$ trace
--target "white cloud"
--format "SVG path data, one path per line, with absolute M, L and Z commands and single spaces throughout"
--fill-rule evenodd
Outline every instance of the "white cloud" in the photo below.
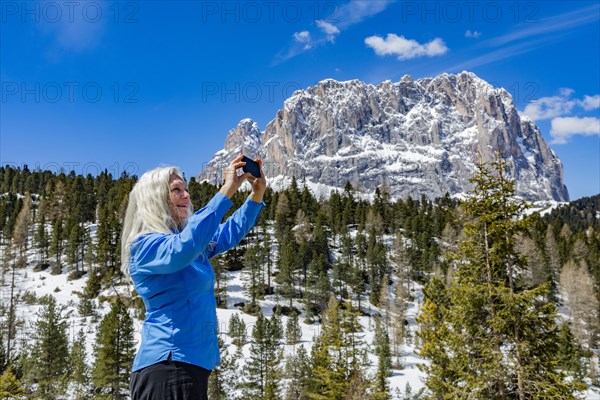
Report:
M 580 101 L 580 105 L 587 111 L 595 109 L 600 108 L 600 95 L 590 96 L 586 95 L 583 100 Z
M 552 119 L 550 134 L 553 137 L 552 144 L 565 144 L 573 135 L 596 136 L 600 136 L 600 119 L 593 117 L 585 117 L 581 118 L 577 117 L 561 117 Z
M 562 32 L 588 24 L 596 23 L 600 16 L 597 3 L 589 6 L 565 13 L 537 20 L 535 16 L 523 17 L 532 23 L 519 24 L 519 29 L 504 35 L 488 40 L 487 44 L 495 46 L 501 46 L 513 41 L 544 35 L 555 32 Z
M 395 0 L 380 0 L 376 1 L 370 0 L 353 0 L 348 3 L 340 5 L 329 17 L 330 22 L 336 21 L 337 28 L 344 29 L 350 26 L 361 22 L 366 19 L 383 11 L 391 4 L 395 2 Z
M 569 114 L 576 105 L 576 101 L 568 99 L 562 96 L 554 96 L 550 97 L 543 97 L 528 104 L 523 112 L 526 115 L 533 120 L 537 121 L 554 118 L 562 115 Z
M 465 33 L 465 37 L 468 38 L 478 38 L 481 36 L 481 32 L 476 31 L 472 31 L 468 30 Z
M 294 40 L 274 57 L 273 64 L 274 65 L 284 62 L 303 53 L 310 48 L 317 48 L 334 42 L 337 35 L 354 25 L 358 24 L 371 17 L 384 11 L 388 6 L 397 0 L 350 0 L 352 1 L 334 7 L 333 12 L 324 19 L 317 20 L 316 24 L 319 30 L 312 33 L 310 41 L 301 42 L 302 36 L 298 37 L 294 34 Z M 322 9 L 329 11 L 326 6 Z
M 441 38 L 436 38 L 427 43 L 421 44 L 412 39 L 407 39 L 402 36 L 398 36 L 389 32 L 385 39 L 379 36 L 371 36 L 366 38 L 364 42 L 368 46 L 374 49 L 375 53 L 380 56 L 391 55 L 397 55 L 398 60 L 405 60 L 425 56 L 431 57 L 445 54 L 449 50 Z
M 333 35 L 341 33 L 340 32 L 340 30 L 334 25 L 326 21 L 321 20 L 317 20 L 319 21 L 316 21 L 318 27 L 325 33 L 329 35 Z
M 570 88 L 559 88 L 560 95 L 557 96 L 543 97 L 529 103 L 525 108 L 523 113 L 533 120 L 537 121 L 554 118 L 567 115 L 571 113 L 575 107 L 580 107 L 587 111 L 600 108 L 600 95 L 591 96 L 587 95 L 581 100 L 577 99 L 571 99 L 570 97 L 575 91 Z
M 299 32 L 295 32 L 293 35 L 293 37 L 296 42 L 303 43 L 309 43 L 311 40 L 311 36 L 309 31 L 303 31 Z
M 559 91 L 560 95 L 565 97 L 569 97 L 570 96 L 575 92 L 573 89 L 569 88 L 560 88 Z
M 323 32 L 327 35 L 327 39 L 330 43 L 335 41 L 335 36 L 339 34 L 340 34 L 340 30 L 334 25 L 328 22 L 321 20 L 317 20 L 316 23 L 317 25 L 321 30 Z

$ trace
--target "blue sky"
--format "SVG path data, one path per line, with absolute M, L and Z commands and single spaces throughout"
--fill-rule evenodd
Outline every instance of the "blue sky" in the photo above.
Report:
M 176 164 L 190 177 L 222 147 L 226 134 L 243 118 L 253 118 L 263 130 L 290 94 L 327 78 L 342 80 L 358 79 L 375 84 L 385 80 L 397 81 L 406 73 L 418 78 L 468 70 L 496 86 L 505 87 L 513 96 L 519 110 L 534 118 L 549 145 L 563 161 L 564 177 L 572 199 L 600 193 L 600 4 L 596 1 L 476 1 L 263 1 L 25 1 L 0 0 L 0 163 L 86 173 L 106 169 L 117 175 L 123 171 L 138 174 L 159 164 Z

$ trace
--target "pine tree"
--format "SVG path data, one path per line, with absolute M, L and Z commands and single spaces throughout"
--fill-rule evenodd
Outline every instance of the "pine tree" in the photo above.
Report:
M 285 394 L 285 400 L 306 400 L 306 389 L 309 376 L 310 366 L 310 359 L 306 350 L 302 344 L 294 353 L 290 354 L 286 360 L 285 367 L 285 377 L 288 381 Z
M 567 323 L 563 323 L 560 329 L 559 337 L 558 358 L 559 365 L 563 370 L 571 373 L 578 380 L 582 381 L 586 374 L 584 363 L 582 361 L 584 357 L 584 352 L 581 346 L 577 342 L 569 326 Z
M 365 353 L 362 347 L 362 340 L 357 334 L 361 329 L 358 322 L 356 309 L 341 309 L 336 299 L 332 296 L 323 317 L 321 334 L 315 339 L 311 352 L 311 364 L 309 377 L 307 382 L 306 393 L 309 399 L 316 400 L 342 400 L 350 397 L 351 388 L 354 389 L 352 384 L 363 381 L 365 364 L 364 366 Z
M 307 384 L 306 393 L 308 398 L 312 400 L 342 400 L 346 389 L 345 381 L 346 371 L 342 362 L 341 349 L 343 346 L 337 301 L 332 297 L 324 317 L 321 334 L 314 342 L 311 351 L 311 357 L 310 372 Z
M 261 243 L 257 242 L 247 249 L 244 257 L 245 263 L 248 267 L 247 272 L 249 276 L 249 285 L 247 289 L 251 300 L 250 305 L 251 308 L 247 309 L 248 313 L 252 310 L 256 312 L 259 310 L 257 299 L 262 299 L 264 287 L 263 277 L 264 277 L 262 270 L 264 261 L 262 255 Z
M 85 245 L 84 247 L 85 251 L 83 256 L 84 264 L 87 265 L 88 270 L 91 271 L 95 270 L 96 265 L 96 261 L 95 248 L 89 229 L 85 229 L 84 240 Z
M 286 343 L 290 345 L 294 345 L 298 343 L 301 339 L 302 335 L 302 331 L 299 322 L 299 316 L 297 312 L 293 312 L 287 319 L 285 335 L 286 339 Z
M 243 346 L 246 342 L 247 336 L 246 324 L 245 324 L 244 320 L 239 317 L 237 312 L 230 317 L 229 324 L 228 334 L 232 339 L 233 344 L 239 347 Z
M 37 252 L 40 258 L 40 263 L 47 263 L 48 258 L 49 242 L 48 236 L 45 225 L 46 221 L 45 215 L 40 213 L 41 215 L 34 239 L 37 248 Z
M 326 273 L 327 267 L 327 263 L 322 255 L 314 255 L 309 265 L 309 270 L 303 299 L 309 318 L 315 317 L 319 315 L 325 310 L 330 294 L 331 289 L 329 280 Z
M 82 227 L 78 224 L 74 224 L 71 229 L 69 235 L 66 252 L 67 257 L 67 261 L 71 266 L 74 270 L 79 270 L 81 251 L 81 247 L 83 246 L 84 236 L 84 231 Z
M 267 230 L 266 219 L 262 219 L 263 222 L 261 226 L 262 236 L 262 252 L 264 261 L 266 268 L 265 272 L 266 284 L 266 293 L 272 293 L 271 280 L 273 262 L 272 255 L 272 248 L 271 237 Z
M 448 288 L 437 282 L 429 290 L 420 320 L 423 343 L 421 352 L 432 364 L 422 367 L 428 374 L 426 382 L 435 397 L 458 398 L 505 399 L 554 398 L 571 399 L 576 385 L 565 380 L 565 375 L 556 368 L 558 339 L 556 306 L 546 301 L 549 286 L 543 285 L 527 290 L 520 288 L 518 284 L 524 262 L 515 249 L 516 234 L 527 228 L 527 220 L 521 219 L 526 204 L 514 200 L 514 183 L 505 176 L 505 164 L 500 159 L 490 166 L 479 163 L 477 173 L 472 180 L 475 187 L 465 203 L 465 209 L 471 220 L 466 226 L 466 239 L 460 243 L 457 253 L 453 256 L 456 273 Z
M 279 254 L 280 254 L 278 262 L 279 272 L 275 280 L 281 285 L 279 290 L 283 297 L 289 300 L 289 306 L 291 307 L 296 294 L 295 285 L 295 274 L 298 268 L 297 245 L 291 234 L 285 233 L 283 236 L 283 240 L 279 242 Z
M 243 386 L 244 399 L 261 400 L 276 400 L 281 398 L 280 387 L 280 382 L 282 375 L 282 369 L 281 364 L 283 357 L 282 351 L 279 345 L 279 341 L 278 336 L 281 336 L 280 327 L 276 326 L 277 322 L 273 318 L 267 319 L 260 312 L 255 326 L 252 332 L 253 342 L 250 349 L 251 355 L 244 369 L 246 373 Z
M 209 377 L 208 390 L 208 395 L 211 400 L 235 400 L 236 398 L 235 393 L 237 389 L 239 378 L 238 363 L 234 355 L 230 355 L 228 349 L 221 338 L 219 338 L 219 345 L 221 357 L 221 362 L 219 366 L 213 370 Z
M 9 364 L 12 358 L 13 340 L 16 334 L 16 313 L 18 302 L 18 296 L 15 290 L 16 288 L 15 280 L 17 264 L 15 259 L 14 248 L 11 240 L 4 247 L 3 256 L 2 275 L 10 270 L 11 274 L 11 279 L 8 312 L 6 316 L 6 333 L 7 337 L 6 354 L 6 363 Z
M 135 350 L 133 332 L 133 322 L 123 302 L 118 298 L 112 305 L 110 311 L 102 320 L 99 325 L 96 343 L 94 350 L 95 354 L 95 361 L 92 373 L 92 381 L 95 393 L 95 399 L 105 399 L 120 400 L 126 398 L 129 388 L 128 383 Z
M 215 289 L 214 289 L 217 307 L 222 308 L 227 308 L 227 284 L 226 265 L 225 258 L 222 254 L 215 257 L 211 260 L 215 276 Z
M 45 304 L 37 315 L 37 319 L 34 325 L 33 342 L 30 354 L 26 363 L 28 380 L 38 385 L 34 394 L 36 398 L 47 399 L 56 399 L 64 393 L 66 387 L 69 359 L 67 331 L 67 322 L 62 313 L 65 307 L 58 307 L 54 296 L 48 296 Z
M 85 343 L 86 339 L 86 332 L 81 328 L 76 338 L 71 347 L 70 356 L 71 381 L 73 385 L 76 400 L 84 400 L 88 398 L 88 388 L 90 379 L 89 372 L 89 367 L 86 361 L 86 347 Z
M 391 398 L 390 391 L 390 387 L 387 379 L 391 374 L 392 365 L 391 364 L 391 355 L 389 334 L 385 325 L 384 325 L 379 317 L 376 318 L 375 333 L 375 340 L 374 344 L 375 348 L 375 353 L 378 358 L 377 370 L 374 379 L 372 400 L 388 400 Z
M 3 373 L 8 365 L 8 363 L 6 351 L 4 341 L 4 337 L 3 333 L 0 333 L 0 373 Z M 4 331 L 4 324 L 0 322 L 0 332 Z M 4 311 L 2 306 L 0 308 L 3 312 Z
M 61 260 L 63 251 L 63 222 L 59 217 L 53 221 L 52 226 L 52 231 L 50 245 L 49 249 L 51 254 L 55 256 L 55 262 L 52 268 L 52 274 L 60 274 L 62 270 Z

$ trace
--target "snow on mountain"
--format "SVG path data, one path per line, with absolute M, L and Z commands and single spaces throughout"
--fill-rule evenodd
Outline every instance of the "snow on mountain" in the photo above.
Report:
M 263 159 L 266 175 L 272 182 L 282 182 L 293 176 L 310 184 L 341 188 L 348 182 L 368 193 L 386 181 L 393 197 L 419 197 L 423 194 L 430 198 L 463 193 L 472 188 L 469 180 L 478 159 L 489 161 L 499 149 L 507 161 L 508 174 L 516 180 L 517 193 L 528 200 L 547 200 L 566 201 L 570 198 L 563 181 L 561 161 L 544 141 L 537 126 L 531 120 L 520 116 L 509 93 L 501 88 L 495 88 L 472 73 L 464 72 L 455 75 L 443 74 L 433 78 L 413 79 L 407 75 L 398 82 L 385 81 L 376 86 L 356 80 L 342 82 L 326 79 L 311 87 L 294 92 L 261 133 L 256 123 L 249 119 L 243 120 L 227 134 L 224 147 L 204 167 L 198 178 L 216 184 L 222 181 L 222 169 L 240 150 Z

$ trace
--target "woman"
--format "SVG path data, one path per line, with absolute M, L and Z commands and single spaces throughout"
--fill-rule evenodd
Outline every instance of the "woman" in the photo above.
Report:
M 209 374 L 220 362 L 217 334 L 216 303 L 214 293 L 215 276 L 208 259 L 235 246 L 253 227 L 262 208 L 266 184 L 261 160 L 257 160 L 261 168 L 261 178 L 255 178 L 249 173 L 237 175 L 236 171 L 245 165 L 241 155 L 233 160 L 224 173 L 225 183 L 205 207 L 193 214 L 187 187 L 180 171 L 174 167 L 157 168 L 143 174 L 130 193 L 122 235 L 122 267 L 125 274 L 130 275 L 136 290 L 145 303 L 146 315 L 142 331 L 142 341 L 133 364 L 130 386 L 132 400 L 206 400 Z M 230 198 L 247 179 L 253 190 L 243 205 L 224 223 L 219 224 L 232 204 Z

